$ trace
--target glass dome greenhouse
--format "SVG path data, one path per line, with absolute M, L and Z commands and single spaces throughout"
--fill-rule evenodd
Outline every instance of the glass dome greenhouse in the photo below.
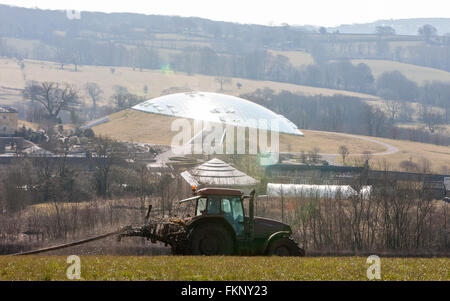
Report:
M 247 100 L 238 97 L 216 93 L 206 92 L 190 92 L 188 93 L 179 93 L 163 96 L 148 100 L 132 107 L 132 109 L 149 113 L 199 120 L 217 123 L 228 124 L 241 127 L 255 128 L 271 130 L 271 123 L 274 119 L 278 125 L 278 132 L 300 136 L 304 136 L 302 132 L 298 130 L 297 126 L 285 117 L 274 112 L 262 106 Z

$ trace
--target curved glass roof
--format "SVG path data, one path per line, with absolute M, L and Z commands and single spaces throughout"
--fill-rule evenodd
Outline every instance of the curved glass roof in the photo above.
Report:
M 260 105 L 238 97 L 216 93 L 206 92 L 190 92 L 188 93 L 179 93 L 163 96 L 148 100 L 132 107 L 132 109 L 145 112 L 206 121 L 233 125 L 243 127 L 266 129 L 270 130 L 272 120 L 278 121 L 278 132 L 302 136 L 304 134 L 298 130 L 296 125 L 286 118 Z

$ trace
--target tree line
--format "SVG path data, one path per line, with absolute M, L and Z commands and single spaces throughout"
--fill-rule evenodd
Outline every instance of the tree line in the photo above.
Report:
M 103 91 L 97 83 L 91 82 L 86 82 L 81 90 L 70 84 L 65 83 L 28 81 L 22 93 L 24 100 L 30 101 L 19 106 L 20 118 L 40 124 L 42 128 L 48 130 L 58 124 L 72 123 L 78 125 L 80 125 L 87 121 L 129 108 L 145 100 L 145 96 L 140 96 L 129 92 L 125 86 L 118 85 L 114 86 L 114 92 L 111 97 L 108 105 L 99 106 L 98 102 L 103 99 Z M 86 102 L 82 101 L 85 99 L 89 100 Z
M 145 157 L 152 158 L 153 154 L 139 152 L 133 144 L 126 144 L 104 137 L 95 137 L 90 129 L 85 131 L 78 131 L 71 135 L 62 139 L 58 132 L 48 133 L 46 139 L 42 144 L 52 155 L 43 154 L 39 156 L 28 157 L 26 154 L 18 153 L 7 168 L 2 168 L 0 175 L 0 212 L 14 212 L 19 211 L 32 204 L 45 203 L 55 204 L 81 202 L 98 199 L 125 198 L 133 197 L 142 202 L 146 200 L 149 195 L 166 193 L 164 185 L 168 185 L 173 181 L 167 175 L 150 171 L 140 159 Z M 81 147 L 84 156 L 78 159 L 69 155 L 74 146 Z
M 369 197 L 362 195 L 346 198 L 339 195 L 335 197 L 320 197 L 314 193 L 279 199 L 264 200 L 258 204 L 258 214 L 280 219 L 280 201 L 284 202 L 285 221 L 292 225 L 294 238 L 311 254 L 348 255 L 371 253 L 375 251 L 386 254 L 430 256 L 440 254 L 447 254 L 450 247 L 447 237 L 447 228 L 449 209 L 449 205 L 441 201 L 431 201 L 416 184 L 412 183 L 402 186 L 391 179 L 386 178 L 385 184 L 373 190 Z
M 242 97 L 266 107 L 271 110 L 284 116 L 290 120 L 300 128 L 327 131 L 345 132 L 355 134 L 407 140 L 442 145 L 450 145 L 450 137 L 435 132 L 431 132 L 427 130 L 412 128 L 403 128 L 396 126 L 393 120 L 383 111 L 379 108 L 370 105 L 359 98 L 341 95 L 327 96 L 308 96 L 287 91 L 283 91 L 279 93 L 275 93 L 272 89 L 266 88 L 262 89 L 258 89 L 254 92 L 240 95 Z

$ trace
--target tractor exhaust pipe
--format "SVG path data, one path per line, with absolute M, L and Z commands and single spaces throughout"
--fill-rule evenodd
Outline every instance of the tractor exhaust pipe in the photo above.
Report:
M 148 208 L 147 214 L 146 215 L 145 220 L 148 220 L 149 219 L 152 208 L 152 207 L 151 203 Z
M 255 189 L 254 189 L 250 192 L 249 207 L 249 215 L 250 221 L 249 226 L 250 240 L 253 240 L 254 236 L 254 203 Z

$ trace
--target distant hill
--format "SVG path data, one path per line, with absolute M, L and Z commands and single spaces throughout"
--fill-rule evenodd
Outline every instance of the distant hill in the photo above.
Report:
M 414 18 L 410 19 L 384 20 L 379 20 L 371 23 L 357 24 L 345 24 L 335 27 L 329 29 L 330 32 L 333 32 L 337 30 L 341 33 L 369 34 L 374 33 L 377 26 L 389 26 L 395 29 L 396 33 L 402 35 L 416 35 L 419 27 L 425 24 L 429 24 L 435 27 L 437 30 L 438 35 L 450 34 L 450 18 Z
M 144 45 L 150 40 L 164 40 L 164 48 L 179 49 L 198 46 L 195 41 L 203 42 L 204 46 L 208 46 L 220 52 L 230 52 L 241 51 L 249 43 L 251 48 L 260 47 L 277 47 L 292 43 L 298 44 L 303 30 L 286 26 L 267 26 L 251 24 L 242 24 L 209 20 L 204 18 L 138 14 L 134 13 L 107 13 L 82 11 L 79 19 L 68 19 L 64 10 L 47 10 L 16 7 L 0 4 L 0 37 L 28 39 L 39 40 L 50 45 L 55 45 L 58 39 L 63 38 L 82 39 L 116 43 L 129 46 Z M 158 47 L 162 45 L 148 43 L 146 46 Z

